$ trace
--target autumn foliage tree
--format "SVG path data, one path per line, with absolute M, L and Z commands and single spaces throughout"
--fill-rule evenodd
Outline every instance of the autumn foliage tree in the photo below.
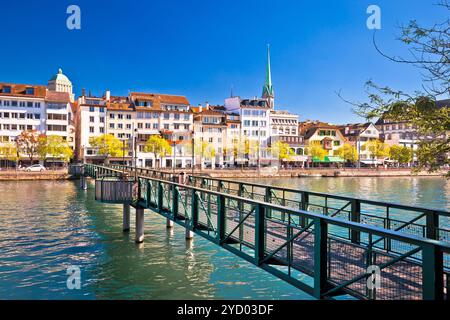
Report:
M 20 135 L 16 139 L 16 145 L 19 152 L 20 153 L 27 155 L 32 164 L 34 157 L 38 155 L 39 140 L 43 135 L 38 132 L 39 131 L 33 130 L 28 130 L 26 131 L 22 131 Z
M 95 137 L 91 137 L 89 142 L 91 146 L 96 149 L 98 154 L 105 157 L 105 161 L 110 157 L 121 157 L 124 155 L 123 144 L 118 138 L 111 134 L 105 134 Z

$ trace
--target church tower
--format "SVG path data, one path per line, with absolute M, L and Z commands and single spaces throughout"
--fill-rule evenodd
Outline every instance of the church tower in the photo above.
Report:
M 267 100 L 268 104 L 271 109 L 274 109 L 274 92 L 272 84 L 271 74 L 270 57 L 270 47 L 268 44 L 267 53 L 267 60 L 266 75 L 265 84 L 263 88 L 262 98 Z

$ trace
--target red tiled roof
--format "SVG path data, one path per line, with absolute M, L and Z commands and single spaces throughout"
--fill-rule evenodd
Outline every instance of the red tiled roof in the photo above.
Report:
M 70 94 L 66 92 L 59 92 L 51 91 L 47 91 L 45 98 L 46 101 L 50 102 L 69 103 L 70 101 Z
M 185 96 L 172 95 L 164 94 L 150 93 L 146 93 L 132 92 L 130 95 L 133 100 L 138 99 L 143 100 L 147 100 L 152 101 L 156 103 L 175 104 L 185 105 L 189 105 L 190 104 L 188 100 Z
M 47 89 L 46 86 L 38 85 L 19 84 L 5 83 L 0 83 L 0 95 L 9 96 L 26 97 L 41 98 L 45 98 Z M 8 87 L 6 86 L 11 87 L 11 93 L 4 93 L 3 91 L 3 87 Z M 31 94 L 26 94 L 26 89 L 29 88 L 34 88 L 34 94 L 30 95 Z

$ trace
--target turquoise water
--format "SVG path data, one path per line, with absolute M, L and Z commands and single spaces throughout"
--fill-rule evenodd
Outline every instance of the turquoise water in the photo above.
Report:
M 166 231 L 164 218 L 146 210 L 145 232 L 146 236 L 145 243 L 137 246 L 134 242 L 134 220 L 132 215 L 132 233 L 122 234 L 122 206 L 102 204 L 95 201 L 92 184 L 88 191 L 79 190 L 77 182 L 34 181 L 30 182 L 0 182 L 0 299 L 310 299 L 308 295 L 248 263 L 198 236 L 190 243 L 185 241 L 183 228 L 177 226 L 171 231 Z M 260 182 L 324 192 L 352 195 L 367 198 L 440 208 L 450 210 L 450 181 L 438 178 L 310 178 L 261 180 Z M 81 290 L 68 290 L 66 283 L 67 277 L 66 270 L 73 264 L 81 269 Z

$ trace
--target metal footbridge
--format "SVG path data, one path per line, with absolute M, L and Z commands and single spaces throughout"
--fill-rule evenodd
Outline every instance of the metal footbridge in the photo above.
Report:
M 124 204 L 124 230 L 129 228 L 129 204 L 136 209 L 136 242 L 144 240 L 143 227 L 144 208 L 153 211 L 220 246 L 319 299 L 353 298 L 360 299 L 380 299 L 384 300 L 417 299 L 437 300 L 450 299 L 450 212 L 391 203 L 381 202 L 231 180 L 191 175 L 182 176 L 178 174 L 150 169 L 121 166 L 102 166 L 86 164 L 71 171 L 82 175 L 82 185 L 86 187 L 86 177 L 94 178 L 96 199 L 104 202 Z

